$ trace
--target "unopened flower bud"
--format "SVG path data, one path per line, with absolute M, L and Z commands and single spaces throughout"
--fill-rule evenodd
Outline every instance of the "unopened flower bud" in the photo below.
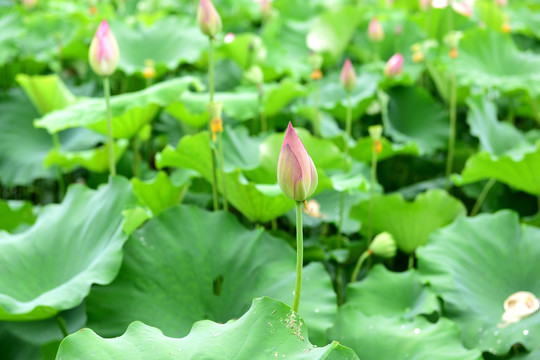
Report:
M 402 72 L 403 62 L 404 61 L 403 56 L 399 53 L 397 53 L 392 56 L 387 62 L 384 70 L 384 74 L 389 77 L 392 77 L 397 75 L 401 73 Z
M 470 2 L 464 1 L 460 2 L 454 1 L 452 3 L 452 7 L 454 11 L 466 17 L 471 17 L 473 12 L 473 8 L 471 4 L 468 3 Z
M 200 0 L 198 9 L 197 14 L 197 21 L 202 33 L 212 38 L 221 31 L 222 25 L 221 19 L 213 4 L 211 0 Z
M 117 42 L 111 30 L 107 21 L 103 20 L 100 24 L 92 40 L 89 51 L 89 63 L 94 72 L 98 75 L 106 77 L 110 76 L 116 69 L 119 59 L 119 50 Z
M 369 127 L 368 126 L 368 131 L 373 141 L 373 148 L 372 150 L 378 155 L 380 155 L 382 151 L 382 144 L 381 140 L 383 128 L 382 125 L 374 125 Z
M 154 65 L 154 61 L 150 59 L 146 59 L 148 60 L 145 60 L 145 66 L 142 72 L 144 78 L 148 80 L 148 79 L 152 79 L 155 78 L 156 74 L 155 68 Z
M 424 61 L 424 55 L 422 51 L 418 51 L 420 52 L 414 52 L 412 58 L 412 59 L 414 63 L 419 63 L 423 61 Z
M 497 4 L 498 5 L 502 7 L 506 6 L 508 4 L 508 0 L 495 0 L 495 1 Z
M 312 160 L 298 136 L 291 123 L 289 123 L 279 157 L 277 171 L 278 184 L 286 196 L 298 202 L 305 200 L 315 192 L 318 182 L 318 176 L 317 171 Z
M 244 77 L 250 82 L 253 84 L 257 85 L 262 84 L 263 80 L 263 73 L 260 67 L 256 65 L 253 65 L 244 73 Z
M 353 66 L 350 60 L 346 59 L 342 68 L 341 73 L 340 80 L 343 87 L 347 92 L 350 92 L 355 88 L 357 80 L 355 71 Z
M 384 38 L 384 30 L 379 22 L 376 17 L 373 17 L 370 22 L 368 26 L 368 37 L 371 41 L 376 42 L 381 42 Z
M 396 243 L 392 235 L 388 232 L 384 232 L 379 234 L 374 238 L 369 247 L 369 251 L 375 255 L 380 257 L 387 258 L 391 258 L 396 255 L 397 249 Z
M 308 63 L 312 69 L 316 69 L 320 70 L 321 66 L 322 68 L 323 59 L 321 55 L 313 52 L 313 53 L 310 54 L 308 58 Z
M 212 136 L 212 141 L 215 142 L 217 138 L 217 134 L 223 131 L 223 124 L 221 115 L 222 111 L 222 102 L 212 102 L 207 104 L 207 108 L 209 112 L 210 118 L 210 128 Z

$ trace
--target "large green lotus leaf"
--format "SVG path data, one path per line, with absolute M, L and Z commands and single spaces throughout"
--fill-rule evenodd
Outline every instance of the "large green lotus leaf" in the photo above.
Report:
M 506 298 L 518 291 L 528 291 L 540 297 L 540 279 L 537 275 L 540 271 L 540 241 L 540 230 L 535 227 L 520 224 L 518 214 L 505 210 L 494 214 L 482 215 L 472 218 L 459 218 L 451 225 L 432 234 L 428 245 L 418 250 L 418 269 L 422 280 L 430 283 L 431 287 L 444 299 L 446 315 L 458 323 L 462 331 L 462 339 L 467 347 L 473 347 L 499 355 L 506 354 L 514 344 L 519 343 L 531 350 L 540 346 L 540 337 L 536 336 L 540 331 L 540 311 L 515 323 L 502 326 L 503 304 Z
M 511 91 L 520 90 L 531 91 L 537 94 L 540 89 L 540 75 L 537 70 L 540 66 L 540 56 L 531 52 L 522 52 L 518 50 L 510 35 L 505 35 L 491 30 L 476 29 L 466 32 L 459 46 L 459 56 L 456 60 L 457 79 L 460 84 L 468 86 L 480 86 L 486 88 L 498 88 L 504 91 Z
M 0 111 L 0 182 L 8 186 L 29 184 L 36 179 L 54 177 L 55 173 L 52 169 L 46 169 L 43 165 L 43 161 L 53 145 L 50 135 L 44 130 L 34 128 L 31 121 L 40 116 L 26 96 L 18 92 L 12 92 L 2 103 L 2 111 Z
M 248 178 L 258 183 L 273 184 L 277 183 L 277 165 L 282 144 L 284 139 L 285 132 L 273 134 L 269 136 L 261 143 L 259 151 L 259 165 L 256 169 L 244 172 Z M 303 143 L 314 163 L 317 169 L 342 169 L 344 165 L 344 158 L 338 147 L 331 141 L 327 139 L 320 139 L 313 136 L 306 130 L 299 128 L 295 128 L 296 132 Z
M 321 109 L 325 109 L 335 117 L 343 121 L 346 121 L 346 116 L 348 104 L 348 97 L 346 92 L 343 87 L 339 82 L 339 72 L 335 71 L 325 75 L 323 79 L 319 80 L 319 105 Z M 375 74 L 367 72 L 362 72 L 357 78 L 357 85 L 351 92 L 350 97 L 352 109 L 351 113 L 353 121 L 361 117 L 364 113 L 375 96 L 380 77 Z M 312 115 L 307 112 L 312 109 L 314 96 L 312 95 L 306 100 L 304 105 L 297 108 L 297 111 L 312 118 Z
M 0 233 L 0 320 L 30 320 L 51 317 L 59 311 L 77 306 L 88 293 L 92 283 L 106 284 L 112 281 L 118 272 L 122 257 L 121 248 L 127 237 L 122 232 L 123 218 L 121 214 L 123 207 L 134 201 L 128 181 L 118 177 L 95 191 L 80 185 L 74 185 L 70 187 L 62 204 L 48 206 L 42 210 L 34 225 L 25 231 L 17 234 Z
M 393 235 L 399 248 L 406 253 L 412 253 L 420 246 L 426 243 L 430 234 L 435 230 L 451 223 L 460 215 L 466 215 L 466 210 L 463 204 L 445 191 L 438 189 L 434 189 L 418 195 L 414 201 L 407 201 L 400 192 L 388 195 L 375 194 L 373 198 L 372 225 L 373 233 L 388 231 Z M 352 208 L 350 216 L 360 220 L 364 225 L 361 230 L 364 234 L 368 232 L 370 201 L 366 200 Z
M 294 207 L 294 203 L 282 193 L 276 183 L 276 177 L 271 185 L 258 185 L 246 179 L 238 168 L 251 162 L 250 157 L 237 149 L 233 147 L 229 148 L 224 148 L 225 168 L 234 171 L 226 173 L 225 178 L 227 189 L 227 197 L 230 203 L 251 221 L 264 222 L 269 221 L 284 214 L 289 210 Z M 199 172 L 207 181 L 211 182 L 212 176 L 210 145 L 209 137 L 207 131 L 191 136 L 184 136 L 180 141 L 176 149 L 169 146 L 156 156 L 156 164 L 158 168 L 169 167 L 177 167 L 193 169 Z M 242 142 L 224 142 L 224 145 L 228 144 L 241 145 Z M 218 178 L 218 189 L 222 191 L 222 183 Z M 246 149 L 246 154 L 254 150 Z M 277 162 L 273 165 L 278 167 Z M 239 134 L 244 133 L 240 130 Z
M 521 146 L 508 153 L 498 157 L 492 155 L 486 151 L 482 151 L 471 156 L 465 164 L 465 167 L 461 175 L 454 177 L 454 181 L 460 185 L 471 183 L 482 180 L 493 178 L 514 188 L 536 195 L 540 195 L 540 168 L 538 165 L 540 161 L 540 141 L 534 146 Z
M 307 78 L 311 72 L 311 68 L 307 61 L 309 55 L 309 51 L 306 45 L 306 37 L 310 27 L 310 21 L 299 21 L 278 17 L 264 26 L 261 36 L 266 47 L 267 51 L 266 62 L 261 66 L 266 81 L 288 75 L 295 79 Z
M 195 323 L 189 334 L 183 338 L 177 339 L 164 336 L 160 330 L 137 321 L 130 324 L 125 334 L 115 339 L 103 339 L 90 329 L 84 329 L 66 338 L 61 345 L 57 356 L 57 360 L 76 358 L 82 360 L 120 360 L 153 359 L 157 360 L 174 359 L 233 359 L 237 360 L 250 359 L 304 359 L 353 360 L 358 358 L 352 350 L 334 342 L 324 347 L 318 347 L 311 344 L 308 338 L 308 330 L 302 317 L 295 314 L 290 307 L 279 301 L 266 297 L 253 300 L 252 306 L 241 318 L 222 324 L 204 320 Z
M 54 149 L 50 151 L 46 158 L 44 160 L 44 165 L 48 167 L 55 165 L 60 167 L 68 171 L 70 171 L 78 167 L 82 167 L 91 171 L 99 173 L 104 173 L 109 171 L 109 158 L 107 146 L 103 145 L 92 149 L 75 151 L 66 151 Z M 119 139 L 114 144 L 114 152 L 116 163 L 122 157 L 128 146 L 128 141 L 125 139 Z
M 0 230 L 4 230 L 8 232 L 12 231 L 22 224 L 32 224 L 35 220 L 36 217 L 34 213 L 32 203 L 23 201 L 16 201 L 14 200 L 10 201 L 0 200 Z
M 186 184 L 179 186 L 175 185 L 167 175 L 165 172 L 159 172 L 155 178 L 149 181 L 143 181 L 137 178 L 132 178 L 131 182 L 132 184 L 134 193 L 144 205 L 148 206 L 154 216 L 156 216 L 164 210 L 179 203 L 185 193 Z
M 398 273 L 389 271 L 382 264 L 378 264 L 369 271 L 368 277 L 360 282 L 350 283 L 347 288 L 347 302 L 348 306 L 355 307 L 365 315 L 370 316 L 380 315 L 387 317 L 401 317 L 405 319 L 410 319 L 418 315 L 424 314 L 428 315 L 440 311 L 440 306 L 436 295 L 420 283 L 418 275 L 415 270 Z
M 69 90 L 57 75 L 43 75 L 31 76 L 24 74 L 18 74 L 15 79 L 21 86 L 34 105 L 42 115 L 52 111 L 64 108 L 75 101 L 75 97 Z
M 354 306 L 346 304 L 340 308 L 335 325 L 329 332 L 329 337 L 338 341 L 342 344 L 353 349 L 362 360 L 387 360 L 404 359 L 421 360 L 425 359 L 456 360 L 482 360 L 481 352 L 477 350 L 468 350 L 462 346 L 459 336 L 459 330 L 455 323 L 442 317 L 435 325 L 422 317 L 416 317 L 411 321 L 396 317 L 387 317 L 379 315 L 366 316 Z
M 298 97 L 305 95 L 306 91 L 304 87 L 295 81 L 289 79 L 285 79 L 278 84 L 272 84 L 264 87 L 265 97 L 264 105 L 267 116 L 275 116 L 279 114 L 281 110 L 293 100 Z
M 331 8 L 332 10 L 323 13 L 313 21 L 309 32 L 306 39 L 308 47 L 313 51 L 319 53 L 328 53 L 334 61 L 338 59 L 342 54 L 348 45 L 358 25 L 362 19 L 362 11 L 358 6 L 344 6 L 339 9 Z
M 130 138 L 134 135 L 146 124 L 152 120 L 159 108 L 166 106 L 179 98 L 181 94 L 191 86 L 201 86 L 197 79 L 190 77 L 183 77 L 162 82 L 140 91 L 136 92 L 117 95 L 111 97 L 111 109 L 113 120 L 113 134 L 115 138 Z M 107 134 L 105 99 L 101 98 L 88 98 L 79 101 L 61 110 L 50 113 L 35 121 L 35 127 L 46 128 L 51 134 L 62 130 L 75 127 L 86 127 Z
M 445 148 L 449 133 L 449 126 L 447 113 L 443 107 L 433 99 L 429 93 L 421 88 L 417 87 L 395 87 L 389 90 L 388 115 L 383 117 L 385 132 L 397 142 L 416 142 L 420 150 L 424 153 L 431 153 L 438 149 Z
M 469 112 L 467 117 L 467 121 L 471 129 L 471 134 L 478 138 L 483 148 L 493 155 L 499 156 L 516 147 L 525 140 L 524 136 L 511 124 L 497 121 L 497 109 L 495 104 L 489 100 L 483 95 L 470 96 L 466 103 L 469 107 Z
M 58 60 L 62 55 L 62 49 L 77 40 L 77 33 L 81 27 L 82 19 L 64 13 L 56 12 L 41 11 L 24 15 L 23 21 L 25 30 L 24 35 L 19 38 L 17 44 L 19 49 L 19 53 L 22 57 L 31 58 L 37 62 L 48 63 Z
M 206 93 L 197 93 L 187 92 L 182 95 L 179 101 L 174 102 L 167 107 L 165 111 L 177 119 L 194 127 L 201 127 L 209 122 L 209 115 L 206 106 L 209 101 L 209 95 Z M 232 118 L 238 121 L 244 121 L 255 118 L 258 112 L 258 95 L 254 92 L 249 92 L 229 93 L 217 92 L 214 97 L 215 101 L 223 103 L 223 113 Z
M 20 39 L 21 34 L 24 33 L 24 28 L 20 16 L 14 12 L 7 11 L 0 15 L 0 28 L 4 30 L 0 35 L 0 65 L 4 65 L 9 59 L 17 55 L 18 51 L 17 48 L 17 39 Z
M 378 162 L 397 155 L 419 155 L 419 149 L 417 144 L 413 142 L 409 142 L 404 144 L 399 144 L 393 143 L 383 136 L 381 139 L 382 151 L 377 156 Z M 355 146 L 350 149 L 350 153 L 352 157 L 359 161 L 370 162 L 372 161 L 373 149 L 373 139 L 370 137 L 363 137 L 358 140 Z
M 111 22 L 111 28 L 119 44 L 120 56 L 118 67 L 129 75 L 138 72 L 142 72 L 145 67 L 146 60 L 153 60 L 158 75 L 168 70 L 175 70 L 180 63 L 195 63 L 209 46 L 208 38 L 203 34 L 192 19 L 184 17 L 170 17 L 160 18 L 148 27 L 137 22 L 133 27 L 118 21 Z
M 248 309 L 251 299 L 258 296 L 271 296 L 292 304 L 295 278 L 295 251 L 284 242 L 267 234 L 263 229 L 247 230 L 228 212 L 209 212 L 193 206 L 176 206 L 165 211 L 145 224 L 143 228 L 134 233 L 124 247 L 124 263 L 116 280 L 108 286 L 95 287 L 87 300 L 87 310 L 90 326 L 103 336 L 115 336 L 120 334 L 130 322 L 138 319 L 150 325 L 159 327 L 168 336 L 185 336 L 194 321 L 208 318 L 222 323 L 239 316 Z M 312 340 L 318 344 L 325 343 L 325 330 L 331 326 L 337 308 L 336 299 L 329 277 L 321 263 L 313 263 L 305 267 L 301 302 L 299 312 L 308 322 Z

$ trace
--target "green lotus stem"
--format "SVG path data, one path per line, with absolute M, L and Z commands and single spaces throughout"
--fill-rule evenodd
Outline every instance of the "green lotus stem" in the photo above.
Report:
M 456 132 L 456 76 L 455 71 L 452 71 L 450 82 L 449 104 L 450 110 L 450 130 L 448 146 L 448 150 L 446 164 L 446 171 L 445 176 L 446 182 L 445 186 L 447 190 L 450 186 L 450 176 L 452 171 L 453 163 Z
M 257 85 L 258 91 L 258 102 L 260 117 L 260 126 L 261 132 L 267 132 L 267 125 L 266 114 L 263 101 L 264 95 L 262 83 Z
M 225 211 L 228 211 L 227 191 L 226 184 L 224 165 L 224 160 L 222 142 L 222 132 L 218 133 L 217 141 L 219 157 L 219 162 L 221 177 L 222 186 L 223 198 L 223 206 Z
M 294 295 L 293 307 L 293 311 L 298 312 L 300 300 L 302 281 L 303 257 L 303 233 L 302 216 L 302 212 L 303 202 L 297 201 L 296 204 L 296 224 L 297 246 L 297 252 L 296 275 L 296 279 Z
M 485 184 L 485 185 L 482 191 L 474 205 L 469 216 L 475 216 L 479 211 L 489 192 L 496 182 L 496 179 L 492 178 Z
M 373 226 L 373 211 L 374 201 L 375 185 L 377 182 L 377 169 L 378 155 L 376 150 L 372 149 L 371 175 L 370 201 L 369 206 L 369 213 L 368 236 L 368 247 L 371 242 L 372 238 Z
M 314 134 L 318 137 L 322 136 L 321 135 L 321 125 L 319 109 L 320 97 L 320 91 L 319 87 L 318 80 L 313 80 L 314 86 L 313 94 L 314 98 L 314 102 L 313 113 L 314 111 L 313 117 L 314 115 L 313 122 L 313 126 Z
M 347 92 L 347 101 L 346 124 L 346 134 L 344 147 L 345 159 L 345 169 L 343 170 L 347 170 L 349 166 L 349 157 L 348 159 L 349 151 L 349 143 L 352 136 L 351 134 L 352 132 L 351 127 L 352 129 L 352 104 L 351 99 L 350 92 Z
M 213 206 L 215 211 L 219 210 L 218 196 L 217 189 L 217 174 L 216 155 L 216 151 L 215 146 L 210 146 L 211 153 L 212 173 L 212 184 L 213 202 Z M 212 37 L 209 37 L 209 44 L 210 42 L 209 51 L 208 69 L 209 77 L 209 85 L 210 103 L 212 103 L 214 98 L 214 46 Z M 211 118 L 208 125 L 209 127 L 209 131 L 210 143 L 212 143 Z
M 365 261 L 371 254 L 371 253 L 368 248 L 361 256 L 360 256 L 356 264 L 352 274 L 351 277 L 351 282 L 356 282 L 358 275 L 362 265 Z
M 114 152 L 114 145 L 112 123 L 112 117 L 110 103 L 110 82 L 109 77 L 104 77 L 103 79 L 105 102 L 106 102 L 107 122 L 107 142 L 109 161 L 109 171 L 111 176 L 116 176 L 116 168 Z
M 59 194 L 59 198 L 60 202 L 63 198 L 65 193 L 65 183 L 62 172 L 59 166 L 56 166 L 57 174 L 58 178 Z M 54 133 L 50 136 L 52 136 L 53 145 L 56 151 L 60 152 L 61 147 L 59 138 L 58 133 Z
M 62 315 L 58 314 L 56 316 L 56 321 L 59 328 L 62 333 L 64 338 L 68 336 L 69 334 L 69 333 L 66 326 L 65 321 L 61 316 Z
M 414 267 L 414 263 L 415 257 L 414 253 L 413 253 L 409 255 L 408 262 L 408 270 L 412 270 Z

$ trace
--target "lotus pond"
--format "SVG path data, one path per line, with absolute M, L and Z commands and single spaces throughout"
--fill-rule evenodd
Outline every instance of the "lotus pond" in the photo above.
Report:
M 535 0 L 257 0 L 120 0 L 114 1 L 0 0 L 0 359 L 43 360 L 223 359 L 448 360 L 540 359 L 540 67 L 540 5 Z

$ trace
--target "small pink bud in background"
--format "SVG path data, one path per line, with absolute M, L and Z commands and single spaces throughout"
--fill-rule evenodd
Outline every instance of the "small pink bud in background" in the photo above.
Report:
M 421 10 L 425 11 L 426 10 L 430 7 L 431 1 L 432 0 L 419 0 L 419 5 Z
M 116 69 L 119 59 L 119 50 L 117 42 L 106 20 L 102 20 L 92 40 L 89 51 L 89 63 L 94 72 L 98 75 L 106 77 L 110 76 Z
M 224 38 L 224 43 L 227 44 L 233 42 L 235 38 L 235 34 L 231 32 L 230 32 L 226 34 Z
M 340 80 L 343 87 L 347 92 L 350 92 L 355 88 L 357 79 L 355 71 L 353 66 L 350 60 L 346 59 L 342 68 L 341 73 Z
M 431 3 L 431 5 L 433 8 L 442 9 L 448 6 L 449 5 L 448 0 L 432 0 Z
M 264 20 L 268 20 L 271 17 L 272 13 L 272 1 L 274 0 L 260 0 L 260 5 L 261 15 Z
M 457 2 L 455 1 L 453 2 L 452 3 L 452 7 L 454 11 L 462 15 L 467 17 L 471 17 L 473 12 L 473 8 L 471 4 L 466 1 L 461 2 Z
M 27 10 L 30 10 L 34 8 L 37 4 L 37 0 L 22 0 L 22 3 Z
M 383 40 L 384 38 L 384 30 L 379 22 L 376 17 L 373 17 L 370 22 L 368 26 L 368 37 L 371 41 L 375 42 L 379 42 Z
M 221 31 L 222 25 L 221 19 L 213 4 L 210 0 L 200 0 L 198 9 L 197 14 L 197 20 L 202 33 L 212 38 Z
M 318 176 L 317 171 L 312 160 L 298 136 L 291 123 L 289 123 L 279 157 L 277 171 L 278 184 L 286 196 L 298 202 L 303 201 L 315 192 L 318 182 Z
M 395 76 L 401 73 L 402 71 L 403 63 L 404 59 L 403 57 L 400 53 L 396 53 L 398 54 L 395 54 L 390 58 L 386 64 L 384 71 L 385 75 L 391 77 Z
M 395 35 L 400 36 L 402 34 L 403 30 L 403 28 L 401 24 L 397 24 L 395 27 L 394 31 Z
M 506 6 L 508 4 L 508 0 L 495 0 L 495 1 L 497 4 L 498 5 L 502 7 Z

